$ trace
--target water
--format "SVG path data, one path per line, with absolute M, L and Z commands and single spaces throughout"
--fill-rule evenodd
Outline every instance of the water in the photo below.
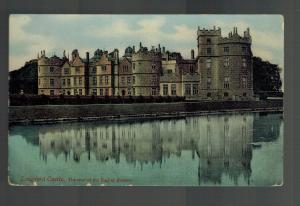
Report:
M 217 186 L 264 186 L 281 185 L 283 181 L 283 122 L 282 113 L 246 113 L 240 114 L 214 115 L 191 117 L 184 119 L 160 120 L 140 122 L 114 123 L 110 122 L 91 122 L 67 123 L 48 125 L 12 126 L 9 130 L 9 174 L 11 183 L 19 185 L 160 185 Z

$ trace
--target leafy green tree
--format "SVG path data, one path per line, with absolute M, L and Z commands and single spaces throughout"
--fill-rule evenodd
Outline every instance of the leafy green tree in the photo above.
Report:
M 257 57 L 253 57 L 253 85 L 254 91 L 255 93 L 268 91 L 269 92 L 281 92 L 282 82 L 280 77 L 280 73 L 281 69 L 278 65 L 274 64 L 271 63 L 267 61 L 263 61 L 261 58 Z

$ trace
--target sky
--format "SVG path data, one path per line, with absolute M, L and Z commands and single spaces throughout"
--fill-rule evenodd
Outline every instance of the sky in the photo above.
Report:
M 41 50 L 45 50 L 47 56 L 57 55 L 62 56 L 64 50 L 66 50 L 66 54 L 71 53 L 73 49 L 78 49 L 80 56 L 85 57 L 85 53 L 89 51 L 91 57 L 97 48 L 111 52 L 116 47 L 120 52 L 120 56 L 122 56 L 126 47 L 135 45 L 137 49 L 140 42 L 149 48 L 153 45 L 157 47 L 159 43 L 167 48 L 166 50 L 181 52 L 184 57 L 190 57 L 190 50 L 194 49 L 197 55 L 197 45 L 196 34 L 198 26 L 201 28 L 212 29 L 213 26 L 220 27 L 222 31 L 222 36 L 228 36 L 228 33 L 233 30 L 233 27 L 237 27 L 241 36 L 248 26 L 252 37 L 252 48 L 253 54 L 280 66 L 284 70 L 284 21 L 282 16 L 278 15 L 167 15 L 48 15 L 44 14 L 28 15 L 21 15 L 10 15 L 9 22 L 9 71 L 14 70 L 23 66 L 25 62 L 35 58 Z

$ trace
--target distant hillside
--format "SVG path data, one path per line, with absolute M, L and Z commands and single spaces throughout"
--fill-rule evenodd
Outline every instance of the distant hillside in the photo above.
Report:
M 37 94 L 38 92 L 38 86 L 37 81 L 38 77 L 37 68 L 37 59 L 33 59 L 28 62 L 26 62 L 24 66 L 17 70 L 16 70 L 9 72 L 9 93 L 11 94 L 15 94 L 20 93 L 21 90 L 23 90 L 25 94 Z

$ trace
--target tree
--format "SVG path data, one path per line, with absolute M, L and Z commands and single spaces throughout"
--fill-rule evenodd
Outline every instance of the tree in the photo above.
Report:
M 17 70 L 11 71 L 9 74 L 9 93 L 12 94 L 16 94 L 20 93 L 21 90 L 23 90 L 25 94 L 37 94 L 38 92 L 38 83 L 37 79 L 38 79 L 37 65 L 37 61 L 38 60 L 34 59 L 27 62 L 26 62 L 24 66 Z
M 254 93 L 265 92 L 280 92 L 281 90 L 282 82 L 280 78 L 280 73 L 281 69 L 278 65 L 274 64 L 271 63 L 267 61 L 263 61 L 261 58 L 257 57 L 253 57 L 253 85 Z

